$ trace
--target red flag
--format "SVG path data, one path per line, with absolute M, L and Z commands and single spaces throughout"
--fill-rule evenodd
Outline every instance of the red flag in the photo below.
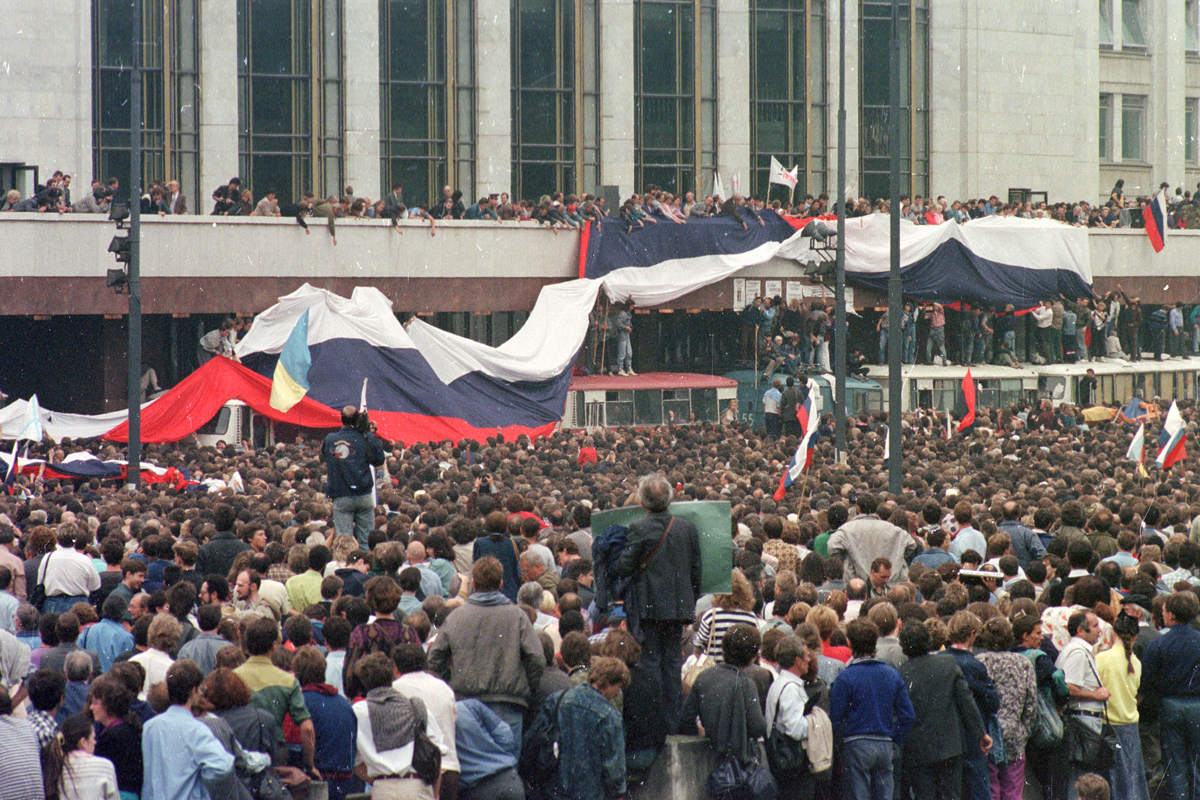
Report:
M 973 381 L 969 366 L 963 380 L 962 388 L 967 409 L 966 413 L 961 420 L 957 428 L 957 432 L 961 432 L 975 422 L 976 402 L 976 396 L 975 385 Z

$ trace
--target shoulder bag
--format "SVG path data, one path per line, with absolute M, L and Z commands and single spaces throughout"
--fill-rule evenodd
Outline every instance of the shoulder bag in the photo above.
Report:
M 783 693 L 788 687 L 784 686 L 776 700 L 773 726 L 766 741 L 767 760 L 773 775 L 779 780 L 809 771 L 808 756 L 803 747 L 803 742 L 788 735 L 779 726 L 779 707 Z
M 1102 773 L 1111 768 L 1116 760 L 1118 752 L 1122 749 L 1114 728 L 1108 721 L 1107 710 L 1107 703 L 1105 701 L 1101 729 L 1097 731 L 1085 724 L 1081 715 L 1068 712 L 1068 720 L 1066 726 L 1066 738 L 1068 759 L 1072 765 L 1091 771 Z M 1092 668 L 1098 682 L 1102 684 L 1093 666 Z

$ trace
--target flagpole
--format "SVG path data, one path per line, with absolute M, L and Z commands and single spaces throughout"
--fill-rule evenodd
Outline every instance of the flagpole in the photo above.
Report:
M 901 316 L 900 241 L 900 170 L 901 166 L 900 85 L 901 53 L 900 30 L 900 0 L 891 0 L 891 38 L 889 50 L 889 132 L 891 205 L 889 210 L 890 234 L 890 264 L 888 288 L 889 308 L 889 340 L 902 335 Z M 891 447 L 889 463 L 889 491 L 898 496 L 902 491 L 901 430 L 900 420 L 902 404 L 901 368 L 900 348 L 893 345 L 889 350 L 889 421 L 896 421 L 889 431 Z M 839 194 L 844 190 L 839 186 Z
M 836 395 L 835 410 L 842 409 L 846 392 L 846 348 L 847 326 L 845 307 L 845 252 L 844 245 L 845 223 L 845 208 L 841 194 L 846 182 L 846 104 L 845 97 L 846 75 L 846 5 L 849 0 L 839 0 L 839 104 L 837 120 L 837 182 L 837 240 L 835 270 L 835 299 L 833 349 Z M 847 459 L 847 435 L 844 424 L 839 418 L 835 427 L 835 455 L 837 464 L 844 465 Z

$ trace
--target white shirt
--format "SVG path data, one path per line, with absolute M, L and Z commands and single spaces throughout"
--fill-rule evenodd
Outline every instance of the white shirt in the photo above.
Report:
M 412 758 L 414 746 L 412 742 L 401 747 L 381 752 L 376 750 L 369 718 L 368 702 L 364 699 L 353 704 L 352 709 L 357 719 L 357 753 L 356 764 L 365 764 L 368 776 L 372 778 L 385 775 L 404 775 L 412 769 Z M 435 714 L 427 713 L 426 734 L 442 753 L 444 758 L 448 753 L 448 746 Z
M 1055 663 L 1056 668 L 1063 670 L 1065 682 L 1090 691 L 1100 688 L 1101 684 L 1098 675 L 1093 647 L 1080 637 L 1073 637 L 1059 655 Z M 1105 704 L 1101 701 L 1076 699 L 1072 698 L 1069 704 L 1070 709 L 1102 712 Z M 1079 717 L 1093 727 L 1099 730 L 1101 720 L 1096 717 Z
M 766 723 L 768 734 L 777 726 L 785 734 L 796 740 L 806 739 L 808 732 L 808 723 L 804 715 L 804 708 L 809 698 L 802 680 L 789 671 L 780 669 L 778 676 L 769 688 L 766 700 Z
M 1037 328 L 1047 328 L 1051 326 L 1053 315 L 1053 309 L 1045 306 L 1039 306 L 1030 311 L 1037 324 Z
M 100 577 L 90 557 L 71 548 L 60 547 L 45 556 L 38 572 L 43 578 L 46 596 L 86 596 L 100 588 L 101 582 Z
M 166 680 L 167 672 L 174 661 L 168 654 L 154 648 L 149 649 L 130 658 L 130 660 L 141 664 L 147 673 L 142 690 L 139 694 L 139 699 L 145 700 L 150 687 Z
M 402 675 L 393 682 L 393 688 L 406 697 L 422 699 L 429 715 L 435 718 L 440 729 L 444 731 L 456 730 L 457 712 L 455 693 L 444 681 L 428 672 L 413 672 Z M 454 737 L 446 736 L 448 751 L 443 753 L 442 769 L 448 771 L 459 771 L 460 767 Z

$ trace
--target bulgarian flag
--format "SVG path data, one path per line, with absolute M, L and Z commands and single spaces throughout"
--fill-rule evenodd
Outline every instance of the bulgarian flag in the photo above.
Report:
M 1165 470 L 1184 458 L 1186 439 L 1184 422 L 1175 402 L 1173 401 L 1164 424 L 1159 440 L 1160 450 L 1156 460 L 1157 465 Z

